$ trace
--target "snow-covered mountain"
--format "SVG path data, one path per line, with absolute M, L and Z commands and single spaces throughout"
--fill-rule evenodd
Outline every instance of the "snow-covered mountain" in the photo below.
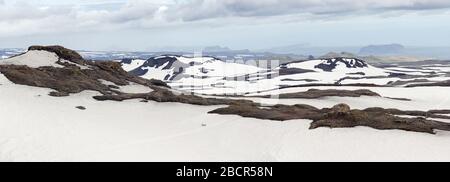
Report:
M 123 69 L 134 75 L 140 76 L 144 78 L 151 78 L 169 81 L 174 81 L 190 77 L 207 79 L 205 78 L 217 77 L 221 77 L 237 76 L 254 72 L 256 72 L 261 69 L 251 65 L 240 64 L 233 62 L 225 62 L 213 57 L 190 57 L 170 55 L 160 56 L 151 58 L 145 61 L 138 59 L 125 59 L 121 61 Z
M 63 66 L 56 64 L 59 60 L 60 59 L 55 53 L 46 51 L 38 50 L 32 50 L 22 54 L 18 55 L 14 57 L 0 61 L 0 64 L 22 65 L 28 65 L 29 67 L 36 68 L 44 66 L 48 66 L 61 67 Z
M 122 60 L 122 67 L 130 73 L 134 75 L 149 79 L 152 78 L 166 81 L 172 87 L 199 93 L 212 94 L 221 94 L 236 93 L 240 94 L 264 91 L 282 87 L 306 84 L 334 84 L 347 77 L 357 78 L 368 77 L 388 77 L 393 71 L 381 69 L 369 65 L 362 60 L 351 58 L 335 58 L 294 62 L 280 65 L 274 62 L 263 61 L 255 62 L 229 62 L 211 57 L 200 57 L 194 58 L 170 55 L 151 58 L 145 61 L 137 59 L 135 60 L 128 59 Z
M 127 59 L 121 61 L 123 69 L 134 75 L 149 79 L 152 78 L 166 81 L 172 87 L 193 92 L 208 94 L 223 94 L 234 93 L 241 94 L 265 91 L 270 90 L 293 86 L 309 85 L 338 84 L 362 84 L 385 85 L 400 80 L 407 75 L 414 76 L 423 75 L 419 72 L 415 73 L 407 73 L 397 70 L 378 68 L 368 64 L 363 60 L 355 58 L 338 57 L 334 58 L 327 58 L 292 62 L 279 65 L 276 61 L 236 62 L 223 61 L 213 57 L 188 57 L 169 55 L 150 58 L 147 61 L 136 59 L 137 60 Z
M 324 59 L 304 61 L 295 63 L 290 63 L 286 64 L 288 68 L 289 67 L 292 67 L 313 70 L 319 72 L 341 72 L 352 73 L 356 71 L 365 72 L 370 72 L 378 69 L 374 67 L 369 65 L 364 61 L 359 59 L 353 58 L 330 58 L 328 59 Z

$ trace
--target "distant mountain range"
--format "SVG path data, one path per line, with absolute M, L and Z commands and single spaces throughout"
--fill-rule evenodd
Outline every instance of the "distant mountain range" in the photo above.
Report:
M 169 49 L 165 51 L 147 52 L 143 51 L 139 52 L 115 51 L 94 51 L 82 50 L 78 51 L 85 59 L 100 60 L 120 60 L 128 58 L 131 59 L 141 59 L 146 60 L 152 57 L 164 55 L 181 55 L 189 57 L 196 56 L 209 56 L 224 60 L 240 60 L 244 61 L 253 60 L 279 60 L 281 64 L 297 60 L 305 60 L 315 58 L 346 57 L 350 57 L 362 59 L 368 62 L 374 63 L 387 62 L 403 62 L 428 60 L 437 59 L 450 59 L 450 47 L 416 47 L 406 46 L 399 44 L 372 45 L 361 47 L 316 47 L 303 44 L 286 46 L 254 51 L 246 49 L 238 50 L 234 50 L 227 47 L 217 46 L 211 46 L 197 49 L 200 52 L 188 51 L 174 51 L 178 49 Z M 23 53 L 25 49 L 15 48 L 13 49 L 0 49 L 0 59 L 4 59 L 17 54 Z
M 289 54 L 312 55 L 318 57 L 327 54 L 331 52 L 345 52 L 353 54 L 360 56 L 396 56 L 409 57 L 417 59 L 450 59 L 450 47 L 443 47 L 411 46 L 407 46 L 395 43 L 391 44 L 386 44 L 363 46 L 338 46 L 334 47 L 330 46 L 313 46 L 305 44 L 299 44 L 272 48 L 261 50 L 262 51 L 283 54 Z
M 405 50 L 405 46 L 398 44 L 389 44 L 385 45 L 372 45 L 364 47 L 363 46 L 359 52 L 360 55 L 383 55 L 402 54 Z

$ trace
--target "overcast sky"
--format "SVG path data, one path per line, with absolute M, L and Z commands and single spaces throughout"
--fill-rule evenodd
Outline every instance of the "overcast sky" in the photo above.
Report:
M 74 49 L 97 50 L 148 50 L 157 47 L 177 46 L 175 47 L 219 45 L 237 49 L 260 49 L 295 44 L 308 44 L 314 46 L 355 46 L 373 44 L 400 43 L 407 45 L 428 46 L 450 46 L 450 0 L 0 0 L 0 47 L 26 47 L 32 44 L 60 44 Z

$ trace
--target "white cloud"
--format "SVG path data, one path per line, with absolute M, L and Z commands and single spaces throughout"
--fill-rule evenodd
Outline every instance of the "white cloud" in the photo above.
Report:
M 420 10 L 441 9 L 450 7 L 450 1 L 446 0 L 359 0 L 244 0 L 193 0 L 188 3 L 175 5 L 168 16 L 173 19 L 180 18 L 186 21 L 193 21 L 203 19 L 207 19 L 227 16 L 230 17 L 251 17 L 270 16 L 292 14 L 311 14 L 315 15 L 332 14 L 336 15 L 356 12 L 377 13 L 383 13 L 388 11 L 403 10 Z
M 74 0 L 64 1 L 48 0 L 44 1 L 30 0 L 0 0 L 0 37 L 26 35 L 44 33 L 99 30 L 121 28 L 146 28 L 180 24 L 188 24 L 196 21 L 225 18 L 229 23 L 230 19 L 249 18 L 256 20 L 249 23 L 267 20 L 273 21 L 277 16 L 286 17 L 300 17 L 308 19 L 326 19 L 331 16 L 338 17 L 342 15 L 379 14 L 397 12 L 412 12 L 445 9 L 450 8 L 450 1 L 446 0 L 340 0 L 221 0 L 131 0 Z

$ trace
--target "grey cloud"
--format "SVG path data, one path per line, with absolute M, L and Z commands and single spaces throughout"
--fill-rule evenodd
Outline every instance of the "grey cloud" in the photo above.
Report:
M 14 6 L 0 6 L 0 20 L 6 20 L 35 19 L 58 15 L 81 17 L 93 14 L 99 17 L 89 17 L 109 23 L 126 23 L 131 21 L 150 20 L 156 16 L 169 22 L 176 21 L 195 21 L 199 20 L 229 17 L 264 17 L 269 16 L 305 14 L 312 15 L 331 15 L 359 13 L 381 13 L 398 10 L 429 10 L 450 8 L 450 1 L 446 0 L 338 0 L 198 0 L 180 1 L 160 0 L 155 3 L 155 1 L 145 0 L 129 0 L 128 3 L 120 3 L 116 2 L 100 4 L 84 5 L 80 10 L 73 7 L 60 5 L 43 9 L 24 3 Z M 166 7 L 164 11 L 159 11 L 162 6 Z M 0 0 L 0 5 L 5 1 Z
M 213 19 L 226 18 L 230 19 L 242 17 L 251 17 L 258 21 L 272 20 L 281 15 L 288 15 L 292 17 L 302 17 L 312 19 L 326 19 L 330 17 L 337 17 L 344 14 L 351 15 L 355 14 L 359 15 L 364 13 L 377 14 L 400 11 L 407 11 L 432 10 L 450 8 L 450 0 L 444 0 L 329 0 L 194 0 L 184 1 L 162 0 L 130 0 L 122 3 L 115 1 L 103 1 L 93 4 L 65 5 L 61 4 L 44 7 L 30 5 L 25 1 L 17 1 L 18 3 L 12 5 L 0 0 L 0 36 L 24 34 L 29 34 L 32 28 L 34 33 L 44 32 L 104 29 L 123 27 L 127 28 L 154 27 L 184 23 L 191 23 L 195 21 Z
M 388 11 L 401 10 L 428 10 L 450 8 L 450 1 L 446 0 L 398 0 L 394 1 L 390 0 L 310 0 L 228 0 L 193 0 L 186 4 L 175 5 L 169 9 L 170 14 L 167 15 L 169 19 L 180 19 L 186 21 L 192 21 L 206 19 L 225 17 L 250 17 L 271 16 L 297 14 L 310 14 L 315 15 L 349 13 L 359 12 L 378 13 L 383 13 Z

